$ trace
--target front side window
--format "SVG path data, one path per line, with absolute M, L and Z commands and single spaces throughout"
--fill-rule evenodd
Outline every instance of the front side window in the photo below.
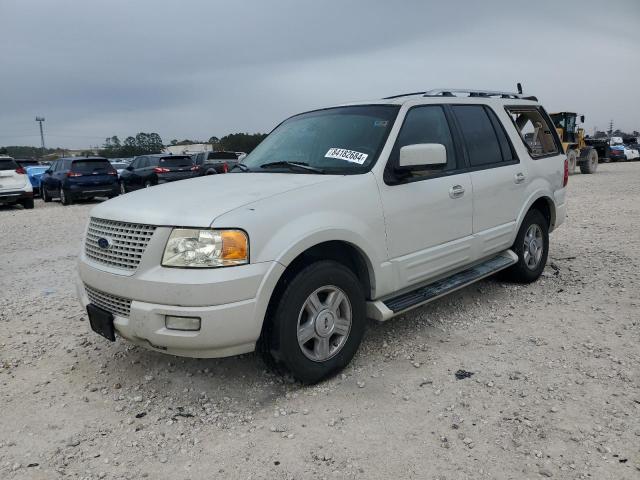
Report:
M 397 180 L 405 180 L 429 177 L 445 171 L 457 169 L 456 155 L 454 144 L 449 125 L 442 106 L 436 105 L 412 107 L 406 115 L 402 126 L 390 155 L 387 170 L 384 174 L 389 181 L 391 176 L 395 176 Z M 399 163 L 400 149 L 405 146 L 428 143 L 443 144 L 446 150 L 447 164 L 430 169 L 405 171 L 399 172 L 395 170 Z
M 558 154 L 560 150 L 554 135 L 554 127 L 549 124 L 547 117 L 538 107 L 508 107 L 507 110 L 511 117 L 513 122 L 530 154 L 533 158 L 556 154 Z M 571 128 L 568 123 L 566 128 Z
M 374 164 L 387 138 L 399 110 L 399 106 L 389 105 L 367 105 L 340 107 L 310 112 L 292 117 L 281 124 L 244 159 L 243 163 L 250 171 L 271 172 L 349 174 L 365 173 Z

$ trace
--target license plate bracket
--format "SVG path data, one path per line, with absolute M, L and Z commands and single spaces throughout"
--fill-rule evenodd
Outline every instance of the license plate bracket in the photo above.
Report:
M 115 341 L 115 332 L 113 315 L 109 312 L 92 304 L 88 304 L 86 308 L 92 330 L 110 341 Z

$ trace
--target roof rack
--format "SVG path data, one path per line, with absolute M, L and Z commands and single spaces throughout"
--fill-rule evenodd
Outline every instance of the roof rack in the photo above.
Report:
M 423 93 L 425 97 L 434 97 L 438 96 L 449 97 L 459 96 L 455 94 L 467 94 L 468 97 L 478 97 L 482 98 L 495 97 L 499 97 L 505 99 L 520 99 L 538 101 L 537 97 L 533 96 L 526 96 L 520 93 L 499 91 L 480 90 L 460 89 L 455 89 L 444 88 L 440 89 L 433 89 Z

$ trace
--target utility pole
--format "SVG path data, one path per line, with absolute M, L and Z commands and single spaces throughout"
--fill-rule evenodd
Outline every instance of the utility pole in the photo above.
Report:
M 46 119 L 43 117 L 36 116 L 35 121 L 39 122 L 40 133 L 41 139 L 42 153 L 42 157 L 44 157 L 45 153 L 45 144 L 43 130 L 43 123 Z

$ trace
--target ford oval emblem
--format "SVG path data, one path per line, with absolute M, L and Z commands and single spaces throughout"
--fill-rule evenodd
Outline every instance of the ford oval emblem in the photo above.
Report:
M 102 249 L 106 250 L 110 248 L 112 245 L 112 240 L 108 238 L 102 237 L 97 240 L 97 242 L 98 246 Z

